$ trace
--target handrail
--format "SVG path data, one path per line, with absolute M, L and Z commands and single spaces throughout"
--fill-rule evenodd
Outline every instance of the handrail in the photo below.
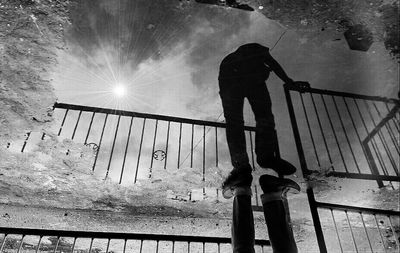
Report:
M 353 93 L 336 91 L 332 90 L 321 89 L 313 88 L 303 88 L 302 87 L 301 92 L 305 92 L 318 94 L 329 95 L 345 97 L 351 98 L 364 99 L 377 101 L 389 103 L 400 104 L 400 100 L 395 98 L 388 98 L 379 96 L 375 96 L 359 94 Z M 285 88 L 295 91 L 300 91 L 295 88 L 285 84 Z
M 166 121 L 181 123 L 200 125 L 215 127 L 223 128 L 227 127 L 225 123 L 211 121 L 199 120 L 192 119 L 179 117 L 169 116 L 154 114 L 143 113 L 131 111 L 111 109 L 109 108 L 103 108 L 87 106 L 73 104 L 61 103 L 55 103 L 53 107 L 54 108 L 84 111 L 102 113 L 106 114 L 119 115 L 131 117 L 152 119 Z M 255 127 L 245 126 L 244 130 L 255 131 Z

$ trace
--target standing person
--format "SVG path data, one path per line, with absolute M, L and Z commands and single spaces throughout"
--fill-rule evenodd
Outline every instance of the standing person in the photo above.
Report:
M 220 65 L 219 80 L 220 93 L 226 122 L 226 133 L 233 169 L 222 185 L 224 198 L 229 198 L 233 196 L 232 241 L 233 253 L 254 253 L 254 245 L 255 237 L 253 213 L 251 205 L 252 192 L 250 187 L 252 180 L 252 171 L 246 149 L 243 114 L 244 98 L 248 99 L 255 116 L 256 124 L 256 145 L 255 150 L 257 157 L 257 163 L 264 168 L 271 168 L 281 175 L 289 175 L 295 172 L 296 168 L 288 162 L 280 158 L 278 151 L 278 146 L 274 120 L 271 108 L 271 100 L 265 82 L 272 70 L 284 83 L 300 88 L 309 87 L 308 83 L 302 82 L 295 82 L 289 78 L 281 66 L 270 54 L 268 48 L 256 43 L 249 43 L 241 46 L 234 52 L 225 57 Z M 297 183 L 289 179 L 285 179 L 263 174 L 260 178 L 260 185 L 264 193 L 261 197 L 265 217 L 274 253 L 298 253 L 288 215 L 289 211 L 284 205 L 287 189 L 292 188 L 299 191 L 300 187 Z
M 241 46 L 234 52 L 225 57 L 220 64 L 219 78 L 219 86 L 223 109 L 226 122 L 226 135 L 233 169 L 222 184 L 223 194 L 226 198 L 232 197 L 233 188 L 240 186 L 250 186 L 252 181 L 252 168 L 250 165 L 246 147 L 243 113 L 244 99 L 247 98 L 254 114 L 256 123 L 255 150 L 258 165 L 263 168 L 268 168 L 272 169 L 281 175 L 289 175 L 294 173 L 296 169 L 292 164 L 280 158 L 277 152 L 277 139 L 275 127 L 274 117 L 272 113 L 270 96 L 265 83 L 268 78 L 272 70 L 284 83 L 302 88 L 306 84 L 303 82 L 295 82 L 288 76 L 280 65 L 269 53 L 269 48 L 256 43 L 250 43 Z

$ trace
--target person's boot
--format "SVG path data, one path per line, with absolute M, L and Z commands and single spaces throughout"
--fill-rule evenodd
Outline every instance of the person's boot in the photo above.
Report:
M 291 188 L 295 190 L 300 191 L 300 187 L 295 181 L 285 178 L 280 178 L 265 174 L 267 175 L 264 175 L 260 176 L 259 181 L 260 186 L 264 193 L 265 194 L 273 192 L 282 192 L 287 189 L 284 188 Z
M 290 220 L 288 207 L 285 203 L 286 197 L 286 193 L 289 188 L 292 188 L 296 190 L 300 190 L 300 186 L 294 181 L 289 179 L 279 178 L 268 175 L 264 175 L 260 177 L 260 185 L 264 193 L 261 196 L 263 207 L 264 215 L 272 248 L 274 253 L 296 253 L 298 252 L 294 237 Z
M 233 253 L 254 253 L 255 236 L 254 221 L 253 212 L 251 204 L 252 192 L 250 187 L 237 187 L 234 191 L 234 196 L 232 214 L 232 224 L 231 228 L 232 240 L 232 247 Z
M 227 177 L 222 184 L 222 194 L 224 198 L 228 199 L 232 197 L 233 197 L 235 188 L 240 187 L 250 187 L 252 182 L 253 177 L 252 176 L 252 169 L 249 165 L 248 167 L 242 168 L 234 168 Z
M 273 170 L 279 174 L 280 175 L 290 175 L 296 172 L 296 167 L 289 162 L 281 158 L 277 157 L 273 156 L 275 157 L 267 157 L 265 158 L 261 157 L 257 157 L 257 162 L 261 168 L 269 168 Z

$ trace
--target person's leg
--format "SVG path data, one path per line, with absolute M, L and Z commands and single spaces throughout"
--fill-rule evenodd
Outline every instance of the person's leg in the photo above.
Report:
M 289 186 L 290 187 L 300 191 L 298 184 L 291 180 L 278 178 L 267 175 L 260 176 L 260 184 L 264 192 L 261 196 L 265 220 L 267 225 L 269 239 L 271 243 L 274 253 L 296 253 L 298 252 L 294 237 L 290 219 L 286 196 L 286 192 Z
M 265 84 L 257 84 L 249 91 L 247 96 L 255 117 L 256 125 L 255 150 L 257 157 L 257 161 L 261 161 L 275 156 L 277 148 L 277 138 L 275 128 L 275 124 L 274 117 L 272 111 L 272 105 L 269 93 L 267 89 Z
M 289 175 L 294 173 L 296 169 L 292 164 L 280 158 L 277 134 L 276 134 L 274 117 L 272 111 L 272 105 L 269 93 L 265 85 L 266 84 L 257 84 L 248 92 L 247 97 L 254 113 L 256 122 L 255 150 L 257 158 L 257 163 L 264 168 L 270 168 L 276 171 L 280 175 Z
M 231 89 L 232 90 L 225 90 L 220 92 L 224 115 L 226 123 L 226 136 L 232 164 L 235 169 L 247 168 L 249 167 L 249 159 L 247 153 L 246 146 L 246 142 L 244 128 L 243 109 L 244 101 L 244 97 L 240 93 L 240 91 L 236 91 Z
M 232 224 L 231 230 L 232 234 L 232 245 L 233 253 L 254 253 L 255 235 L 254 226 L 254 222 L 253 213 L 251 205 L 251 197 L 252 193 L 250 187 L 237 187 L 234 192 L 235 196 L 233 201 Z

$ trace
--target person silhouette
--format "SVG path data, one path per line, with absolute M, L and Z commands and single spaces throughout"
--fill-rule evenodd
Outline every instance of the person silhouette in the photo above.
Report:
M 285 160 L 281 159 L 277 151 L 277 139 L 274 118 L 271 107 L 272 106 L 270 96 L 265 83 L 272 71 L 285 83 L 299 89 L 307 87 L 309 83 L 301 82 L 295 82 L 288 76 L 280 65 L 269 53 L 269 48 L 256 43 L 250 43 L 241 46 L 235 51 L 226 56 L 222 61 L 220 65 L 218 81 L 219 81 L 219 93 L 221 98 L 224 115 L 226 123 L 226 135 L 233 169 L 224 181 L 222 185 L 222 189 L 224 197 L 228 198 L 232 197 L 232 190 L 238 186 L 249 186 L 252 181 L 252 170 L 246 149 L 243 114 L 244 99 L 247 98 L 255 117 L 256 124 L 255 151 L 257 158 L 257 162 L 260 167 L 273 169 L 280 175 L 288 175 L 292 174 L 297 170 L 294 166 Z
M 255 151 L 257 158 L 257 162 L 260 167 L 273 169 L 280 175 L 291 175 L 297 170 L 292 164 L 280 158 L 278 151 L 278 142 L 275 129 L 274 117 L 272 113 L 270 96 L 265 84 L 272 70 L 286 85 L 299 90 L 310 87 L 307 82 L 295 82 L 288 76 L 280 65 L 269 53 L 269 48 L 256 43 L 250 43 L 241 46 L 235 51 L 224 58 L 220 64 L 219 77 L 219 93 L 221 98 L 226 124 L 226 135 L 233 169 L 222 184 L 222 191 L 224 199 L 234 196 L 231 228 L 233 253 L 254 253 L 254 247 L 255 237 L 253 211 L 251 205 L 251 198 L 252 168 L 250 164 L 246 149 L 243 114 L 244 99 L 247 98 L 254 114 L 256 122 Z M 297 248 L 290 223 L 289 210 L 285 204 L 287 189 L 292 188 L 299 191 L 301 187 L 293 180 L 266 175 L 262 175 L 259 180 L 263 193 L 261 197 L 265 220 L 267 224 L 270 240 L 274 253 L 297 253 Z

